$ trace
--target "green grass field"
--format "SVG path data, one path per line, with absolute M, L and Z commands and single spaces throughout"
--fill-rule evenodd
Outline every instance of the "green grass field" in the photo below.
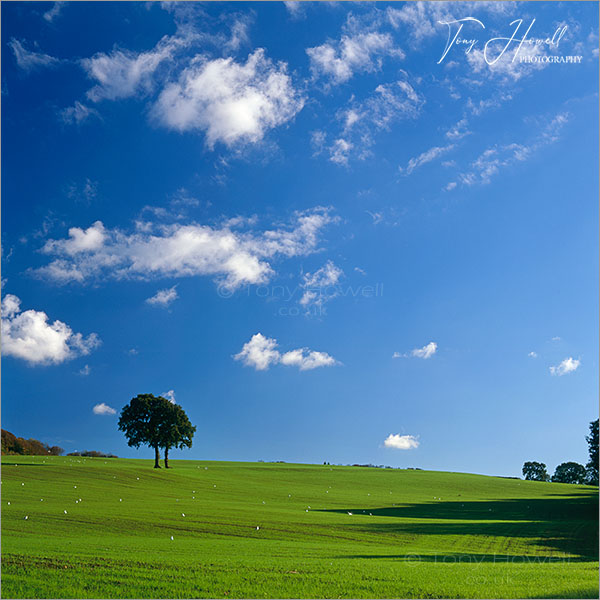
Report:
M 361 598 L 463 598 L 598 597 L 598 488 L 533 482 L 456 473 L 287 464 L 172 461 L 174 469 L 153 470 L 151 461 L 140 460 L 10 456 L 2 458 L 2 594 L 4 598 L 205 598 Z

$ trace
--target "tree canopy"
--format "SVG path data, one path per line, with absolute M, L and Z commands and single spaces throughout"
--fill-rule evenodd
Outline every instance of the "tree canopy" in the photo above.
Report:
M 191 447 L 194 433 L 196 429 L 190 422 L 187 416 L 181 407 L 160 396 L 156 397 L 151 394 L 140 394 L 134 398 L 122 409 L 119 421 L 119 429 L 124 432 L 129 446 L 138 447 L 146 444 L 155 450 L 155 461 L 154 468 L 160 468 L 160 448 L 165 448 L 165 465 L 168 469 L 168 452 L 170 448 L 176 448 Z
M 582 484 L 586 483 L 586 470 L 584 466 L 575 462 L 565 462 L 558 465 L 552 478 L 552 482 L 576 484 Z
M 599 481 L 599 420 L 597 419 L 590 423 L 590 434 L 586 437 L 589 447 L 589 460 L 586 466 L 587 476 L 587 483 L 591 485 L 598 485 Z
M 526 480 L 543 481 L 549 481 L 549 476 L 546 469 L 546 465 L 544 463 L 532 461 L 524 463 L 522 471 L 523 475 Z

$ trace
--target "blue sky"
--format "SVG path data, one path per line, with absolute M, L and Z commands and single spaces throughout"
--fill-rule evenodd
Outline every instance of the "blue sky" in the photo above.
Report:
M 149 449 L 131 450 L 116 426 L 119 410 L 137 393 L 167 394 L 184 408 L 197 428 L 193 449 L 174 455 L 184 458 L 380 464 L 517 476 L 525 460 L 587 462 L 587 424 L 597 417 L 597 386 L 598 6 L 591 2 L 457 3 L 10 3 L 2 3 L 2 328 L 3 334 L 2 427 L 71 450 L 97 449 L 129 457 L 151 457 Z M 519 24 L 515 37 L 529 40 L 497 54 Z M 460 38 L 441 56 L 461 24 Z

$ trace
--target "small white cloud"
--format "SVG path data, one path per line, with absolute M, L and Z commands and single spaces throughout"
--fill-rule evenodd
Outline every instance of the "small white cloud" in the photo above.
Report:
M 245 343 L 241 351 L 233 357 L 234 359 L 241 361 L 247 366 L 251 366 L 258 370 L 267 370 L 273 364 L 279 363 L 280 354 L 276 349 L 277 343 L 276 339 L 264 337 L 260 332 L 253 336 L 249 342 Z
M 534 351 L 532 351 L 528 353 L 528 357 L 533 358 L 537 358 L 538 356 L 538 354 Z
M 99 415 L 112 415 L 116 414 L 116 410 L 113 408 L 104 403 L 99 403 L 94 406 L 92 410 L 94 414 Z
M 580 365 L 580 360 L 570 357 L 565 359 L 558 365 L 549 367 L 550 373 L 556 376 L 562 376 L 573 372 L 577 370 Z
M 338 364 L 336 360 L 325 352 L 310 351 L 309 349 L 304 348 L 290 351 L 283 354 L 280 359 L 280 363 L 287 366 L 297 366 L 301 371 L 313 369 L 326 366 L 333 366 Z
M 53 3 L 53 5 L 48 11 L 43 14 L 43 18 L 50 23 L 54 21 L 60 14 L 63 8 L 67 3 L 63 1 L 58 1 Z
M 435 342 L 431 342 L 421 348 L 411 350 L 411 354 L 412 356 L 424 359 L 428 359 L 436 353 L 437 349 L 437 345 Z
M 338 283 L 344 272 L 329 259 L 325 265 L 313 273 L 304 273 L 302 286 L 304 293 L 300 300 L 300 304 L 304 306 L 308 306 L 312 304 L 320 306 L 338 295 Z
M 338 84 L 346 82 L 357 72 L 372 72 L 381 67 L 381 57 L 388 56 L 404 57 L 404 53 L 394 45 L 393 37 L 389 33 L 369 32 L 364 32 L 348 35 L 343 35 L 339 41 L 332 41 L 306 50 L 310 60 L 313 77 L 323 76 L 329 79 L 331 83 Z
M 172 287 L 167 289 L 159 290 L 153 297 L 147 298 L 145 302 L 153 306 L 161 307 L 166 308 L 179 297 L 176 290 L 177 285 Z
M 100 118 L 98 111 L 85 105 L 78 101 L 77 100 L 73 106 L 63 109 L 59 114 L 64 123 L 79 125 L 92 117 Z
M 276 348 L 278 344 L 276 339 L 264 337 L 261 333 L 256 333 L 243 347 L 240 353 L 234 355 L 233 359 L 241 361 L 247 366 L 251 366 L 258 370 L 266 370 L 272 365 L 279 364 L 298 367 L 301 371 L 314 369 L 319 367 L 332 366 L 339 364 L 335 359 L 326 353 L 303 348 L 297 349 L 281 354 Z
M 359 267 L 354 267 L 354 271 L 362 275 L 366 275 L 367 274 L 365 270 Z
M 174 390 L 170 390 L 161 394 L 162 397 L 167 399 L 168 400 L 173 404 L 175 404 L 176 400 L 175 398 L 175 394 Z
M 561 337 L 559 336 L 555 336 L 550 339 L 553 341 L 561 341 Z
M 58 364 L 81 355 L 86 355 L 101 344 L 97 334 L 93 333 L 85 337 L 80 333 L 74 333 L 68 325 L 58 320 L 49 323 L 46 313 L 34 310 L 21 311 L 19 298 L 11 294 L 7 294 L 2 301 L 2 316 L 1 321 L 2 343 L 2 355 L 11 356 L 25 360 L 31 364 Z
M 409 435 L 391 434 L 384 440 L 384 446 L 387 448 L 392 448 L 402 450 L 408 450 L 418 448 L 419 442 L 415 436 Z
M 205 131 L 207 145 L 212 148 L 217 141 L 229 147 L 238 147 L 242 143 L 255 143 L 261 141 L 267 131 L 291 120 L 303 107 L 304 99 L 294 88 L 285 63 L 275 64 L 266 57 L 264 49 L 258 49 L 249 55 L 245 64 L 236 63 L 233 58 L 221 58 L 210 61 L 196 61 L 181 74 L 178 81 L 168 84 L 161 93 L 153 109 L 153 116 L 166 127 L 182 132 L 196 130 Z
M 87 376 L 91 373 L 91 369 L 89 365 L 86 364 L 81 370 L 80 368 L 79 374 L 83 376 Z
M 405 356 L 405 355 L 402 354 L 396 351 L 395 351 L 392 356 L 392 358 L 401 358 Z

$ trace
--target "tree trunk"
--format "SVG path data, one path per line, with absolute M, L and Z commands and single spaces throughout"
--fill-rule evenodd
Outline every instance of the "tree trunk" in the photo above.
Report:
M 165 455 L 164 460 L 165 464 L 165 468 L 170 468 L 168 464 L 168 455 L 169 447 L 165 447 Z
M 154 468 L 161 468 L 159 463 L 160 459 L 159 449 L 158 446 L 156 446 L 154 447 L 155 451 L 155 463 Z

